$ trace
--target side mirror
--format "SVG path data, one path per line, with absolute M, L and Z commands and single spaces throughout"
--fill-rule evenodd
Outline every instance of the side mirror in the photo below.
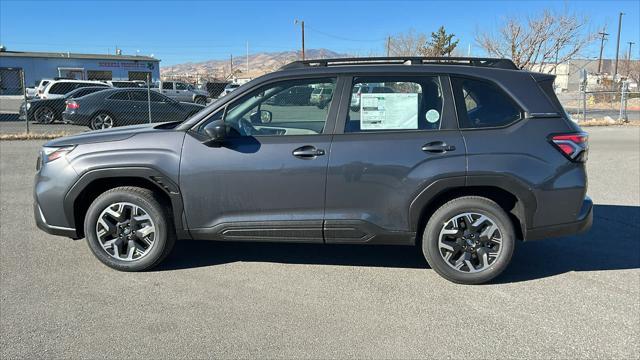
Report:
M 267 110 L 260 110 L 251 114 L 250 115 L 250 119 L 252 123 L 257 124 L 268 124 L 272 122 L 272 112 Z
M 211 144 L 219 144 L 224 141 L 228 134 L 228 127 L 223 120 L 215 120 L 206 125 L 203 130 L 207 137 L 204 143 Z

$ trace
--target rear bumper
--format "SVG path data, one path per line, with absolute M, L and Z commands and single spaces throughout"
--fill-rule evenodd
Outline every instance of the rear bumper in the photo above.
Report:
M 70 228 L 51 225 L 47 224 L 46 220 L 38 204 L 35 200 L 33 205 L 34 209 L 34 216 L 36 223 L 37 227 L 47 233 L 52 234 L 50 235 L 65 236 L 74 239 L 79 239 L 77 232 L 75 228 Z
M 558 237 L 579 234 L 588 231 L 591 227 L 593 220 L 593 202 L 589 197 L 585 197 L 577 221 L 566 223 L 542 227 L 527 229 L 525 240 L 536 240 L 554 237 Z
M 79 113 L 63 111 L 65 112 L 62 113 L 62 118 L 63 122 L 72 124 L 77 125 L 81 125 L 88 126 L 90 122 L 91 118 L 87 116 L 78 114 Z

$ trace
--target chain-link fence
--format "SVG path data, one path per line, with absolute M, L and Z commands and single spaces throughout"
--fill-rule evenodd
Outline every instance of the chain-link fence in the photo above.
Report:
M 59 135 L 72 134 L 90 130 L 139 124 L 169 121 L 183 121 L 203 108 L 207 104 L 237 88 L 238 84 L 200 76 L 164 77 L 159 81 L 152 81 L 150 73 L 142 74 L 135 79 L 125 80 L 85 80 L 68 77 L 64 78 L 40 79 L 31 87 L 27 87 L 23 70 L 2 68 L 0 96 L 0 135 L 29 133 Z M 617 90 L 593 90 L 558 93 L 560 102 L 575 121 L 591 123 L 610 124 L 626 122 L 640 122 L 640 93 L 634 88 L 631 92 L 626 82 Z
M 631 122 L 640 122 L 640 92 L 629 90 L 628 83 L 623 83 L 619 90 L 592 90 L 568 92 L 558 94 L 558 98 L 567 112 L 571 115 L 572 119 L 580 123 L 611 124 Z
M 217 81 L 209 79 L 199 84 L 178 80 L 152 81 L 149 73 L 144 80 L 86 80 L 71 78 L 60 78 L 44 79 L 36 82 L 33 87 L 27 87 L 24 80 L 24 70 L 19 69 L 9 72 L 5 71 L 2 75 L 2 94 L 0 94 L 0 135 L 44 133 L 54 135 L 62 135 L 107 128 L 148 123 L 171 121 L 183 121 L 199 111 L 212 101 L 230 91 L 227 87 L 229 81 Z

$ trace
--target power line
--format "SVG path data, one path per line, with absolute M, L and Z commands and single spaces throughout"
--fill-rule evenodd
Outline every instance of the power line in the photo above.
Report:
M 322 35 L 336 39 L 345 41 L 360 42 L 383 42 L 387 40 L 385 38 L 381 39 L 354 39 L 332 34 L 319 30 L 306 24 L 306 28 L 311 30 Z

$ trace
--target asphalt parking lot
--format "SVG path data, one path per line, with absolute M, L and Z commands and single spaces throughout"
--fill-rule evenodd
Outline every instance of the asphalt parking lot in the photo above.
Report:
M 304 245 L 243 244 L 179 241 L 171 257 L 158 270 L 144 273 L 122 273 L 111 270 L 94 259 L 84 241 L 73 241 L 48 235 L 36 229 L 32 214 L 32 184 L 36 152 L 41 142 L 0 142 L 0 358 L 203 358 L 207 357 L 260 358 L 428 358 L 638 358 L 640 351 L 640 151 L 640 127 L 590 128 L 589 193 L 596 203 L 594 225 L 587 235 L 519 244 L 509 269 L 491 285 L 461 286 L 447 282 L 434 273 L 412 248 Z

